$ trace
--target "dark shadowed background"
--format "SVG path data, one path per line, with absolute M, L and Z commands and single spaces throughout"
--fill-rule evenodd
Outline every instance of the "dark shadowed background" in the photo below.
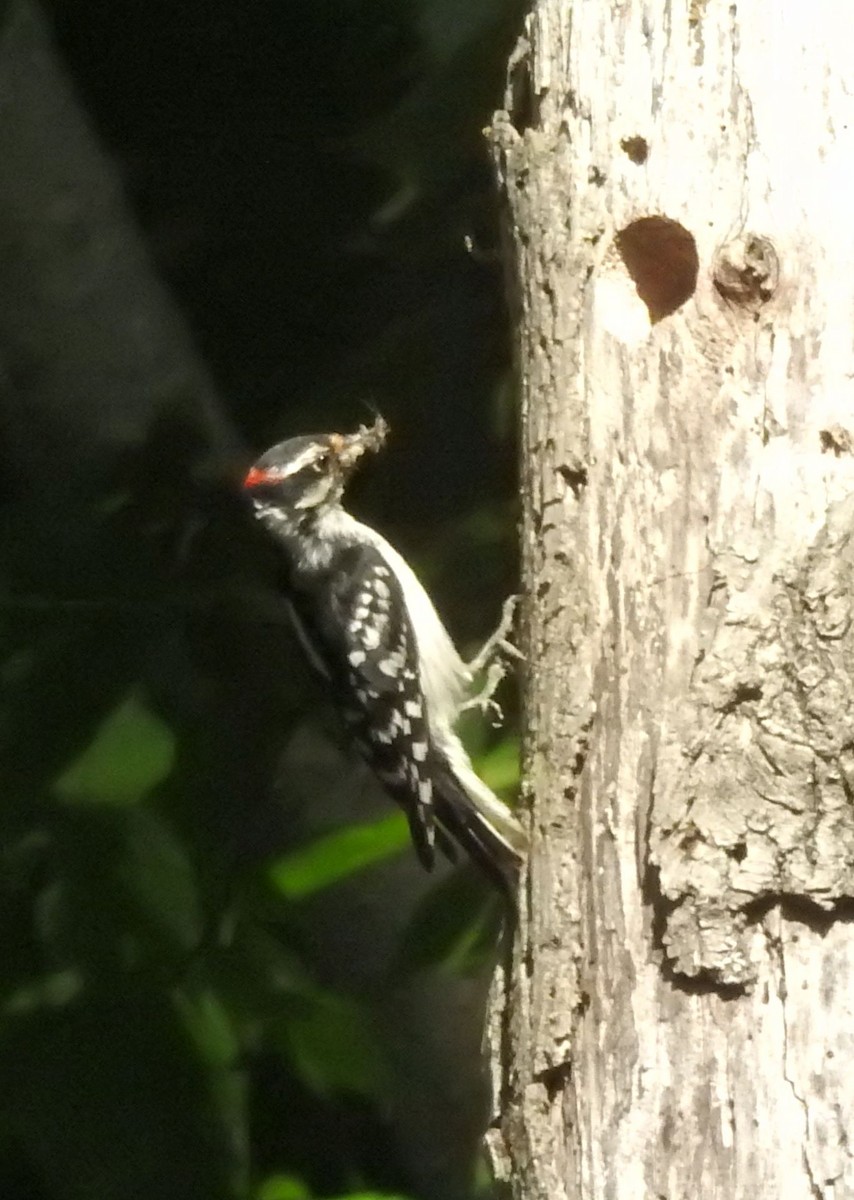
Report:
M 504 69 L 525 9 L 519 0 L 51 0 L 0 0 L 0 813 L 0 1196 L 5 1200 L 323 1200 L 388 1195 L 460 1200 L 489 1192 L 476 1153 L 488 1106 L 479 1055 L 483 1001 L 500 913 L 485 884 L 464 865 L 425 876 L 413 860 L 404 821 L 353 758 L 281 615 L 274 560 L 242 502 L 236 481 L 258 452 L 291 433 L 354 428 L 380 410 L 393 428 L 389 448 L 355 483 L 352 505 L 412 559 L 466 652 L 490 631 L 515 580 L 516 465 L 514 395 L 492 179 L 481 131 L 500 102 Z M 517 768 L 512 714 L 503 731 L 473 720 L 465 732 L 478 768 L 495 788 L 512 797 Z

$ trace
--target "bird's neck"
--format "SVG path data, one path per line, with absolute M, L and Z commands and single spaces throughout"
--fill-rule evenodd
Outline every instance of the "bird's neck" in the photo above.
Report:
M 358 524 L 338 503 L 296 512 L 271 503 L 256 501 L 256 512 L 263 524 L 284 546 L 293 564 L 309 570 L 322 570 L 328 568 L 336 552 L 353 541 Z

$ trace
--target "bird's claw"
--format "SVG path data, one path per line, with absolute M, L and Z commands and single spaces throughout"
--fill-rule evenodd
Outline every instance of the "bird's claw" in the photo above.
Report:
M 483 686 L 477 694 L 468 698 L 462 706 L 461 712 L 478 708 L 483 715 L 491 714 L 495 726 L 503 722 L 503 711 L 494 698 L 495 691 L 508 672 L 507 659 L 522 659 L 523 655 L 508 637 L 513 624 L 518 596 L 510 596 L 505 600 L 498 625 L 477 654 L 467 665 L 472 680 L 485 671 L 486 675 Z

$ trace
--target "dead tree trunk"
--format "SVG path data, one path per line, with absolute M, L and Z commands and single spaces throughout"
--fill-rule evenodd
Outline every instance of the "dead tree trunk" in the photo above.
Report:
M 854 61 L 850 10 L 838 1 L 729 3 L 722 0 L 539 0 L 511 65 L 506 113 L 497 114 L 491 134 L 507 205 L 508 254 L 518 306 L 524 433 L 524 560 L 529 606 L 526 770 L 534 842 L 512 967 L 499 990 L 493 1024 L 497 1111 L 489 1141 L 496 1170 L 518 1200 L 837 1200 L 854 1196 L 854 930 L 854 539 Z

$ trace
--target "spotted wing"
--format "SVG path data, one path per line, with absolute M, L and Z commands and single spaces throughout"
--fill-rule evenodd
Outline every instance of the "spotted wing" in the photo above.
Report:
M 432 786 L 428 768 L 429 740 L 425 702 L 421 691 L 417 646 L 400 584 L 377 548 L 360 545 L 341 549 L 324 584 L 329 606 L 321 613 L 307 600 L 302 604 L 298 594 L 292 598 L 299 624 L 303 624 L 302 636 L 334 684 L 339 708 L 361 751 L 389 794 L 406 812 L 418 856 L 427 868 L 433 865 L 435 836 Z

